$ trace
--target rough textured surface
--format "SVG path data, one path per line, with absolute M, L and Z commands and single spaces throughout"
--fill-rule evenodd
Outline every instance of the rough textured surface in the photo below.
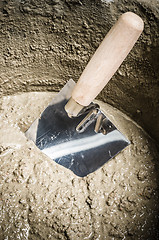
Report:
M 139 127 L 119 112 L 106 105 L 107 114 L 115 117 L 116 124 L 123 132 L 127 134 L 132 143 L 129 147 L 100 170 L 83 179 L 76 177 L 72 173 L 51 161 L 46 157 L 30 142 L 26 140 L 23 133 L 52 97 L 52 93 L 28 93 L 12 97 L 4 97 L 0 106 L 0 210 L 0 239 L 6 240 L 15 239 L 33 240 L 46 239 L 90 239 L 94 240 L 131 239 L 159 239 L 158 226 L 158 175 L 158 155 L 155 144 L 151 138 Z M 71 78 L 77 81 L 89 59 L 103 38 L 120 14 L 130 10 L 140 15 L 146 24 L 142 35 L 132 51 L 111 81 L 98 98 L 109 103 L 126 113 L 138 122 L 154 139 L 159 140 L 159 70 L 158 66 L 159 58 L 159 2 L 154 0 L 150 1 L 144 0 L 118 0 L 112 1 L 100 0 L 0 0 L 0 92 L 2 96 L 23 92 L 38 91 L 57 91 Z
M 104 89 L 99 98 L 110 103 L 128 114 L 143 126 L 146 131 L 155 138 L 158 139 L 159 133 L 159 114 L 158 110 L 159 106 L 159 70 L 158 66 L 159 56 L 159 13 L 158 9 L 159 2 L 154 0 L 150 1 L 145 0 L 118 0 L 114 1 L 98 0 L 39 0 L 0 0 L 0 85 L 2 94 L 12 94 L 16 92 L 53 90 L 57 91 L 71 77 L 75 80 L 77 80 L 89 59 L 103 38 L 120 14 L 127 11 L 132 11 L 140 15 L 143 19 L 145 23 L 145 28 L 143 34 L 131 53 L 121 67 L 108 86 Z
M 39 114 L 52 98 L 53 94 L 43 93 L 27 93 L 16 96 L 4 97 L 1 106 L 0 135 L 4 137 L 0 139 L 0 155 L 1 159 L 0 166 L 0 224 L 1 228 L 0 233 L 0 239 L 21 239 L 25 240 L 56 239 L 70 240 L 79 239 L 105 240 L 120 239 L 140 239 L 144 240 L 149 239 L 155 240 L 159 239 L 158 220 L 159 207 L 158 203 L 159 199 L 158 191 L 159 177 L 159 170 L 158 153 L 154 142 L 143 130 L 120 112 L 105 104 L 101 104 L 102 108 L 106 110 L 108 115 L 122 132 L 127 135 L 132 144 L 125 150 L 98 170 L 84 178 L 80 178 L 76 176 L 70 171 L 52 161 L 36 148 L 32 142 L 26 139 L 23 132 L 28 128 L 30 124 Z M 42 102 L 39 106 L 35 103 Z

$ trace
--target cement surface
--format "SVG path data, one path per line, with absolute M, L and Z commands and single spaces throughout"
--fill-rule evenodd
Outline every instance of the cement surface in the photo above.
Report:
M 0 224 L 1 228 L 0 233 L 0 239 L 6 240 L 15 239 L 29 240 L 50 239 L 76 240 L 93 239 L 105 240 L 120 239 L 159 239 L 158 225 L 159 201 L 158 189 L 159 185 L 159 164 L 158 160 L 159 156 L 155 143 L 145 132 L 142 128 L 137 125 L 129 118 L 118 110 L 107 104 L 101 103 L 102 108 L 106 111 L 107 115 L 128 138 L 132 142 L 127 148 L 106 164 L 100 169 L 84 178 L 80 178 L 76 176 L 69 170 L 64 168 L 48 158 L 30 141 L 25 138 L 24 131 L 29 127 L 32 122 L 48 104 L 55 94 L 46 92 L 40 93 L 35 92 L 31 93 L 25 93 L 13 96 L 3 97 L 1 101 L 0 120 L 0 200 Z
M 117 0 L 113 1 L 103 0 L 19 0 L 15 1 L 9 0 L 0 0 L 0 96 L 7 96 L 1 99 L 0 112 L 0 225 L 0 239 L 6 240 L 17 239 L 37 240 L 42 239 L 69 239 L 73 240 L 80 239 L 105 240 L 121 239 L 148 240 L 159 239 L 158 226 L 159 205 L 158 180 L 159 173 L 158 162 L 159 157 L 156 145 L 152 138 L 159 141 L 159 70 L 158 66 L 159 58 L 159 0 Z M 49 102 L 54 94 L 49 92 L 37 93 L 27 93 L 33 91 L 58 91 L 72 77 L 76 82 L 90 58 L 106 34 L 119 16 L 126 11 L 133 11 L 143 18 L 145 26 L 143 33 L 130 54 L 112 79 L 102 92 L 98 98 L 109 103 L 124 112 L 141 125 L 151 137 L 140 127 L 125 115 L 108 105 L 104 105 L 107 113 L 121 131 L 126 134 L 131 141 L 131 145 L 102 168 L 85 178 L 79 178 L 46 157 L 36 148 L 32 142 L 26 140 L 24 132 Z
M 137 122 L 154 138 L 159 141 L 159 70 L 158 66 L 159 58 L 159 1 L 155 0 L 117 0 L 113 1 L 101 0 L 33 0 L 19 0 L 15 1 L 9 0 L 0 0 L 0 90 L 2 95 L 13 94 L 17 92 L 40 91 L 57 91 L 71 78 L 77 81 L 88 61 L 106 34 L 121 14 L 127 11 L 131 11 L 136 13 L 143 18 L 145 26 L 143 33 L 139 40 L 119 70 L 110 82 L 104 89 L 100 95 L 99 99 L 109 103 L 127 114 Z

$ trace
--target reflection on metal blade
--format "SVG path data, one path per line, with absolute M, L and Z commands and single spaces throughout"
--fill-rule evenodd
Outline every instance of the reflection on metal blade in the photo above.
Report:
M 41 117 L 34 122 L 25 134 L 30 139 L 34 141 L 36 145 L 39 149 L 53 160 L 59 164 L 73 171 L 77 176 L 83 177 L 96 170 L 99 168 L 123 149 L 129 144 L 128 140 L 124 137 L 110 121 L 107 123 L 110 124 L 112 129 L 106 136 L 101 133 L 95 133 L 94 130 L 95 124 L 95 120 L 83 133 L 79 133 L 75 130 L 77 126 L 85 116 L 85 115 L 78 117 L 72 119 L 68 117 L 64 109 L 66 103 L 70 97 L 75 84 L 73 80 L 70 80 L 44 111 L 41 115 Z

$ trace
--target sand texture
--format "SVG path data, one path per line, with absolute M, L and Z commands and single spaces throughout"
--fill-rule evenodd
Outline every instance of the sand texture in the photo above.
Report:
M 0 138 L 0 240 L 44 240 L 51 239 L 82 240 L 86 239 L 97 240 L 115 240 L 119 239 L 148 240 L 159 240 L 158 220 L 159 212 L 159 155 L 157 149 L 157 145 L 159 141 L 159 49 L 159 0 L 153 0 L 39 0 L 0 0 Z M 136 12 L 144 21 L 144 30 L 141 36 L 128 56 L 112 79 L 97 98 L 111 105 L 100 103 L 116 126 L 127 136 L 131 143 L 126 149 L 96 172 L 84 178 L 80 178 L 48 158 L 30 141 L 25 138 L 24 132 L 47 105 L 54 96 L 54 92 L 58 92 L 70 78 L 77 81 L 90 58 L 106 34 L 121 14 L 127 11 Z
M 154 138 L 159 140 L 159 70 L 158 66 L 159 58 L 159 1 L 155 0 L 116 0 L 114 1 L 102 0 L 18 0 L 14 1 L 10 0 L 0 0 L 0 94 L 5 95 L 13 94 L 17 92 L 40 91 L 58 91 L 71 78 L 77 81 L 90 58 L 106 34 L 121 14 L 128 11 L 136 12 L 144 21 L 144 30 L 142 35 L 129 55 L 108 85 L 100 94 L 99 99 L 110 104 L 124 112 L 137 122 Z
M 69 239 L 73 240 L 96 239 L 105 240 L 120 239 L 159 239 L 159 233 L 158 229 L 159 197 L 158 195 L 159 157 L 154 141 L 146 134 L 142 128 L 138 126 L 126 116 L 116 109 L 106 104 L 100 103 L 102 107 L 107 113 L 107 115 L 128 138 L 132 142 L 129 146 L 112 160 L 107 163 L 100 169 L 84 178 L 77 177 L 69 170 L 59 165 L 47 157 L 30 141 L 25 138 L 24 131 L 29 127 L 32 122 L 48 104 L 55 94 L 46 92 L 40 93 L 35 92 L 21 94 L 14 96 L 3 97 L 1 103 L 0 133 L 1 137 L 0 142 L 0 200 L 1 204 L 0 209 L 0 223 L 1 221 L 0 239 L 6 240 L 15 239 L 31 240 L 48 239 Z

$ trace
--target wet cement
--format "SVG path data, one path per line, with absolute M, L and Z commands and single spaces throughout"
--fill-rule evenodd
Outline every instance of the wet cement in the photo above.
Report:
M 75 176 L 69 171 L 51 161 L 46 157 L 29 141 L 24 136 L 24 132 L 43 108 L 52 98 L 52 93 L 28 93 L 17 96 L 4 97 L 0 109 L 0 157 L 1 161 L 0 168 L 0 199 L 1 203 L 0 220 L 0 239 L 27 239 L 31 240 L 44 239 L 111 239 L 159 239 L 158 232 L 158 173 L 158 155 L 154 141 L 138 125 L 109 105 L 105 105 L 107 112 L 115 123 L 128 137 L 131 141 L 131 145 L 115 158 L 101 169 L 85 178 L 81 179 Z M 159 70 L 158 66 L 159 54 L 159 16 L 158 12 L 159 6 L 159 1 L 155 0 L 150 1 L 144 0 L 117 0 L 113 1 L 101 0 L 42 0 L 22 1 L 0 0 L 0 96 L 33 91 L 57 91 L 71 78 L 77 81 L 88 61 L 105 35 L 117 19 L 119 15 L 127 11 L 132 11 L 141 16 L 144 21 L 145 27 L 143 33 L 133 49 L 113 78 L 100 94 L 99 99 L 109 103 L 121 110 L 138 122 L 154 139 L 159 140 Z
M 102 108 L 106 111 L 107 115 L 128 138 L 132 142 L 127 148 L 100 169 L 84 178 L 80 178 L 76 176 L 70 171 L 57 164 L 44 155 L 33 143 L 25 138 L 24 132 L 50 101 L 55 93 L 41 92 L 43 93 L 32 92 L 2 98 L 0 108 L 0 204 L 0 239 L 6 240 L 9 239 L 37 240 L 42 239 L 69 239 L 73 240 L 96 239 L 104 240 L 121 239 L 159 239 L 158 223 L 159 201 L 158 189 L 159 185 L 159 155 L 155 143 L 142 128 L 121 112 L 107 104 L 101 103 Z

